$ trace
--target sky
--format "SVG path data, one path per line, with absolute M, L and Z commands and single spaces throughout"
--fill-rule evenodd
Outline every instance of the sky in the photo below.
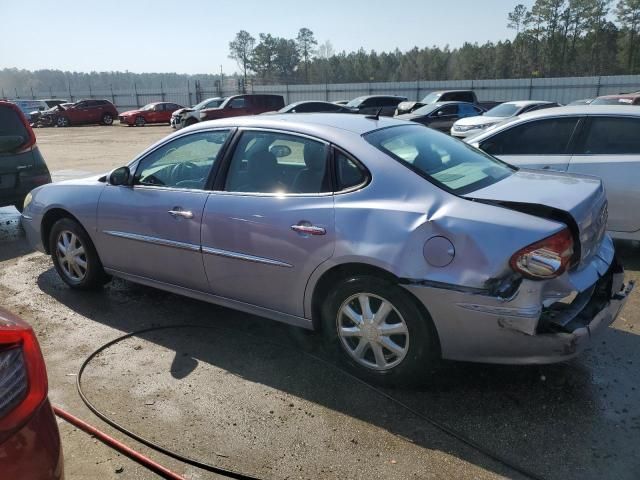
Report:
M 42 69 L 46 68 L 73 71 L 108 71 L 202 73 L 219 73 L 221 66 L 226 75 L 239 70 L 236 62 L 228 58 L 228 45 L 238 31 L 244 29 L 257 38 L 259 33 L 270 33 L 275 36 L 294 38 L 301 27 L 312 29 L 319 44 L 329 40 L 336 52 L 357 50 L 361 47 L 366 50 L 389 51 L 397 48 L 404 52 L 416 46 L 461 46 L 465 41 L 481 43 L 513 38 L 514 32 L 506 27 L 508 14 L 518 2 L 530 7 L 534 0 L 281 0 L 134 0 L 0 0 L 0 16 L 3 20 L 0 42 L 0 68 Z

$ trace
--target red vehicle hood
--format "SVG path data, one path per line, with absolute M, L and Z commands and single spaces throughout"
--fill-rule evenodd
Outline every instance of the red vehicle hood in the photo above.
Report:
M 124 116 L 140 114 L 143 113 L 142 110 L 132 110 L 124 112 L 123 112 L 118 115 L 123 116 Z

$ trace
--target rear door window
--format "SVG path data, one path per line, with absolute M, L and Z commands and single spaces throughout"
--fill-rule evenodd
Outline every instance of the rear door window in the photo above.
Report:
M 610 117 L 592 117 L 582 147 L 578 153 L 590 155 L 597 154 L 640 154 L 640 118 Z
M 567 153 L 567 148 L 573 134 L 579 118 L 575 117 L 563 117 L 537 120 L 525 123 L 505 130 L 493 136 L 481 143 L 480 147 L 489 154 L 496 155 L 559 155 Z

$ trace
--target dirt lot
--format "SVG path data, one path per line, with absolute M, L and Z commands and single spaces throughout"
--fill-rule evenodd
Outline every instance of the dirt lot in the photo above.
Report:
M 57 276 L 48 257 L 28 250 L 14 209 L 0 209 L 0 304 L 25 317 L 35 328 L 48 364 L 51 401 L 113 435 L 190 479 L 219 478 L 149 450 L 100 421 L 83 405 L 75 389 L 75 376 L 84 358 L 102 344 L 122 334 L 150 326 L 192 324 L 193 328 L 164 330 L 134 337 L 105 351 L 89 367 L 85 375 L 85 390 L 96 406 L 132 430 L 191 457 L 267 479 L 426 478 L 519 478 L 515 472 L 466 446 L 308 353 L 323 355 L 311 334 L 256 317 L 117 280 L 96 294 L 73 292 Z M 388 391 L 393 397 L 548 479 L 638 478 L 640 467 L 640 293 L 636 290 L 616 323 L 579 358 L 562 365 L 523 368 L 449 363 L 431 387 L 418 391 Z M 37 130 L 38 143 L 56 179 L 103 171 L 124 164 L 149 144 L 171 132 L 169 127 L 128 128 L 116 126 Z M 149 479 L 158 477 L 61 421 L 68 479 Z M 618 246 L 630 278 L 640 278 L 640 245 L 620 242 Z

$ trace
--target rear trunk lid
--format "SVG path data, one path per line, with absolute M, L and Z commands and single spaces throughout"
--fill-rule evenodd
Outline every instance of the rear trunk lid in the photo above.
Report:
M 535 170 L 521 169 L 510 176 L 492 185 L 464 195 L 465 198 L 496 204 L 533 215 L 561 221 L 569 226 L 577 240 L 580 254 L 579 268 L 587 264 L 597 252 L 605 234 L 607 218 L 607 205 L 606 194 L 601 180 L 593 177 Z

